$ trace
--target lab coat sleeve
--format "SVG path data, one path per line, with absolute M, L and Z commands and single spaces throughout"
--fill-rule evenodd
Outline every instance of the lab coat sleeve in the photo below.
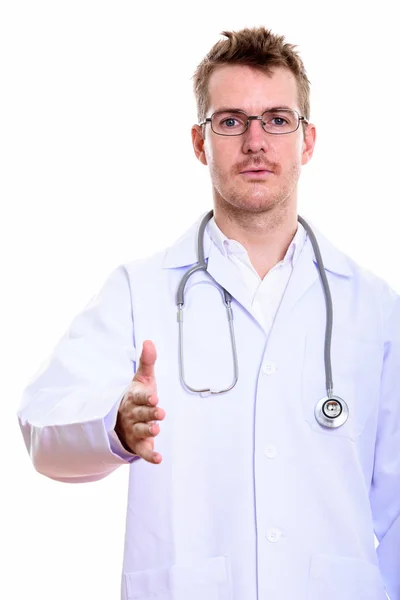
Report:
M 370 497 L 375 534 L 379 543 L 377 553 L 381 571 L 387 592 L 391 600 L 400 600 L 400 296 L 394 298 L 394 307 L 390 313 L 390 318 L 386 320 L 385 347 L 384 364 L 382 373 L 379 415 L 375 449 L 374 468 L 370 493 Z
M 131 298 L 129 280 L 125 267 L 120 266 L 112 272 L 99 292 L 73 320 L 69 328 L 56 345 L 49 359 L 44 363 L 24 390 L 18 413 L 18 419 L 26 447 L 35 468 L 40 473 L 56 481 L 76 483 L 100 480 L 120 466 L 140 458 L 125 450 L 114 431 L 119 404 L 136 371 L 136 356 Z

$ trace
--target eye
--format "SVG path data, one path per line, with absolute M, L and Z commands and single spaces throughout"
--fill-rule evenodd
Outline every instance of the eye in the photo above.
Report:
M 215 113 L 213 119 L 213 129 L 218 133 L 226 134 L 231 133 L 237 134 L 243 132 L 246 128 L 247 116 L 239 112 L 233 111 L 220 111 L 222 112 Z
M 281 117 L 275 117 L 271 120 L 275 121 L 275 124 L 278 125 L 282 125 L 289 122 L 287 120 Z
M 270 122 L 276 126 L 281 126 L 289 124 L 289 120 L 281 116 L 273 116 L 267 121 Z
M 282 133 L 293 131 L 295 130 L 298 124 L 297 117 L 296 113 L 290 110 L 284 110 L 280 111 L 267 112 L 263 114 L 263 126 L 267 131 L 271 131 L 271 133 L 280 132 L 284 132 Z
M 235 122 L 237 124 L 239 123 L 238 120 L 232 117 L 230 117 L 226 119 L 222 121 L 221 120 L 221 124 L 228 128 L 231 128 L 235 126 Z

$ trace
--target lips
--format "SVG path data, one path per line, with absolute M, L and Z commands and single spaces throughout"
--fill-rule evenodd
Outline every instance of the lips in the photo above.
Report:
M 257 165 L 251 166 L 253 165 L 248 165 L 243 168 L 240 172 L 240 174 L 246 173 L 250 173 L 265 172 L 271 173 L 272 171 L 266 167 Z
M 249 173 L 268 172 L 272 172 L 266 169 L 247 169 L 247 170 L 240 172 L 243 173 Z
M 243 176 L 243 177 L 257 179 L 262 179 L 268 177 L 272 175 L 272 172 L 268 170 L 264 169 L 259 169 L 255 170 L 246 170 L 239 173 Z

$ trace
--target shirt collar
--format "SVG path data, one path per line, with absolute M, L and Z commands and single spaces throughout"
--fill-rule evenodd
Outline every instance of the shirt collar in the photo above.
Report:
M 207 231 L 212 241 L 223 255 L 227 257 L 232 254 L 246 254 L 247 252 L 243 245 L 238 241 L 228 238 L 219 228 L 213 215 L 207 225 Z M 281 263 L 286 265 L 289 261 L 293 265 L 296 261 L 306 240 L 307 234 L 306 230 L 300 222 L 298 222 L 298 226 L 295 234 Z
M 203 213 L 170 247 L 166 248 L 162 264 L 162 268 L 167 269 L 185 267 L 196 264 L 198 259 L 198 251 L 197 242 L 198 232 L 201 220 L 205 217 L 206 213 Z M 310 219 L 306 218 L 307 223 L 311 228 L 317 240 L 322 256 L 325 269 L 337 274 L 350 277 L 354 275 L 356 266 L 353 260 L 340 250 L 326 237 L 322 233 L 313 223 Z M 208 259 L 211 248 L 214 244 L 211 239 L 206 226 L 204 240 L 204 244 L 205 258 Z M 310 236 L 308 234 L 305 238 L 305 245 L 311 246 Z M 315 264 L 317 262 L 312 248 L 309 249 Z

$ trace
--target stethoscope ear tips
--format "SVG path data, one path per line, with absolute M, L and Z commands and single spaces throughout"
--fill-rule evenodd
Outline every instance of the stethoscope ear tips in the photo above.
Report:
M 318 423 L 322 426 L 330 428 L 336 428 L 341 426 L 347 421 L 349 414 L 348 406 L 344 400 L 337 396 L 323 397 L 317 404 L 315 408 L 315 417 Z

